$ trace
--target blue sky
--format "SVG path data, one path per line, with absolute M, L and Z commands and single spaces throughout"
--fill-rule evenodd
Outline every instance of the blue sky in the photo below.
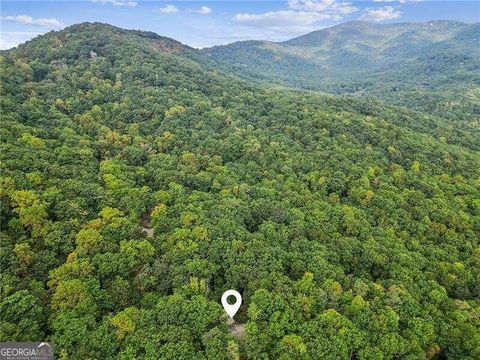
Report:
M 73 24 L 88 21 L 109 23 L 123 28 L 147 30 L 176 39 L 193 47 L 203 47 L 224 44 L 236 41 L 253 39 L 279 41 L 289 39 L 316 30 L 344 22 L 358 19 L 375 22 L 401 22 L 408 21 L 421 22 L 439 19 L 457 20 L 467 22 L 480 22 L 480 2 L 475 0 L 449 1 L 389 0 L 356 1 L 326 0 L 240 1 L 150 1 L 134 0 L 38 1 L 16 1 L 2 1 L 0 7 L 1 12 L 0 45 L 1 49 L 7 49 L 38 35 L 53 30 L 58 30 Z

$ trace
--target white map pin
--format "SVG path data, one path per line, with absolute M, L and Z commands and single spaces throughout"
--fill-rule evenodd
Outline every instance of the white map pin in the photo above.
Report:
M 242 302 L 242 298 L 239 292 L 235 290 L 227 290 L 227 291 L 223 293 L 221 300 L 222 305 L 229 316 L 232 318 L 234 317 L 240 307 Z M 232 305 L 227 302 L 227 298 L 230 296 L 234 296 L 236 298 L 236 302 Z

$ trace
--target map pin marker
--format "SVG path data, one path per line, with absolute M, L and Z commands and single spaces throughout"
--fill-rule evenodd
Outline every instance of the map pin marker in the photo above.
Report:
M 241 305 L 242 301 L 242 299 L 240 293 L 235 290 L 227 290 L 227 291 L 223 293 L 221 300 L 222 305 L 229 316 L 232 318 L 234 317 Z M 230 296 L 234 296 L 236 298 L 236 302 L 232 305 L 227 302 L 227 298 Z

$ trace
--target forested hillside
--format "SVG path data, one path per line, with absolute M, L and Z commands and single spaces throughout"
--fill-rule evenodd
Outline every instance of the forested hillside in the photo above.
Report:
M 240 42 L 201 50 L 220 67 L 249 79 L 312 90 L 319 90 L 336 94 L 347 94 L 385 99 L 391 103 L 437 113 L 463 121 L 466 117 L 478 119 L 480 115 L 480 37 L 480 23 L 470 24 L 452 21 L 433 21 L 425 23 L 410 23 L 376 24 L 358 21 L 354 21 L 314 32 L 282 43 L 258 41 Z
M 387 105 L 377 101 L 262 88 L 213 71 L 193 49 L 154 34 L 119 29 L 108 25 L 84 23 L 39 37 L 1 55 L 1 226 L 0 247 L 1 277 L 0 332 L 1 341 L 53 341 L 58 359 L 480 359 L 480 137 L 477 131 L 433 115 Z M 244 300 L 235 321 L 245 324 L 246 334 L 239 339 L 230 333 L 219 298 L 226 289 L 238 289 Z

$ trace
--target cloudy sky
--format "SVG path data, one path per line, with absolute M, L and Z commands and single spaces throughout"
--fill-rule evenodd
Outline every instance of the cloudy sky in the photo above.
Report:
M 58 30 L 73 24 L 88 21 L 106 22 L 123 28 L 148 30 L 174 38 L 193 47 L 203 47 L 229 43 L 240 40 L 256 39 L 278 41 L 284 40 L 346 21 L 361 20 L 376 22 L 423 21 L 446 19 L 468 22 L 480 22 L 480 2 L 476 0 L 448 1 L 394 0 L 351 1 L 333 0 L 233 1 L 156 1 L 122 0 L 52 1 L 43 0 L 31 1 L 1 1 L 0 49 L 8 49 L 49 30 Z

